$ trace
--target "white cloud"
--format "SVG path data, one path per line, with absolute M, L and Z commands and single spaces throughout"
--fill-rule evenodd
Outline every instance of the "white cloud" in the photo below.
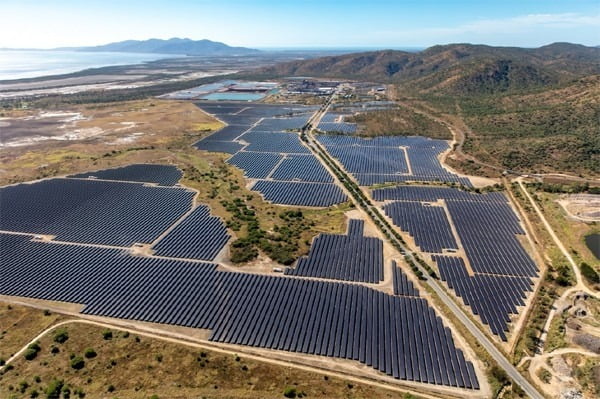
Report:
M 527 43 L 533 45 L 547 43 L 554 41 L 576 41 L 580 38 L 587 38 L 586 42 L 590 44 L 598 44 L 600 40 L 600 14 L 592 15 L 586 15 L 575 13 L 561 13 L 559 14 L 531 14 L 499 19 L 481 19 L 453 27 L 433 27 L 408 30 L 389 30 L 376 32 L 375 35 L 381 38 L 391 39 L 402 43 L 427 44 L 466 41 L 493 44 L 504 44 L 523 45 Z M 530 35 L 523 38 L 524 33 Z

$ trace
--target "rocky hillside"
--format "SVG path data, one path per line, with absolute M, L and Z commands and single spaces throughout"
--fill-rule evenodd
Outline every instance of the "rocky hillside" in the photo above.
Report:
M 259 70 L 258 74 L 268 76 L 302 76 L 329 77 L 368 80 L 385 83 L 402 83 L 406 88 L 429 92 L 442 92 L 447 94 L 462 95 L 483 94 L 515 90 L 521 90 L 563 82 L 581 76 L 600 73 L 600 49 L 567 43 L 557 43 L 534 49 L 463 44 L 455 44 L 431 47 L 418 53 L 389 50 L 325 57 L 279 64 Z

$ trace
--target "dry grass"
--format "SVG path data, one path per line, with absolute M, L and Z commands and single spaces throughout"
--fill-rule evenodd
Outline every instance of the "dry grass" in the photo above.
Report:
M 68 333 L 69 339 L 61 344 L 54 342 L 52 332 L 40 340 L 41 350 L 36 358 L 30 361 L 20 358 L 13 363 L 14 368 L 0 376 L 0 397 L 29 398 L 33 390 L 42 393 L 53 379 L 63 380 L 72 390 L 79 389 L 85 391 L 85 398 L 147 398 L 153 395 L 163 398 L 197 398 L 201 397 L 220 398 L 282 398 L 285 387 L 295 387 L 298 393 L 303 392 L 310 398 L 398 398 L 400 394 L 379 388 L 353 383 L 337 378 L 327 378 L 320 374 L 270 364 L 207 350 L 200 349 L 112 330 L 112 339 L 106 340 L 103 336 L 104 328 L 81 324 L 73 324 L 63 327 Z M 80 370 L 75 370 L 70 365 L 71 354 L 83 357 L 86 365 Z M 29 318 L 45 317 L 40 310 L 25 309 Z M 86 348 L 93 348 L 97 355 L 93 358 L 84 358 Z M 19 390 L 19 385 L 24 380 L 28 386 L 23 394 Z M 35 332 L 21 331 L 27 341 Z M 50 350 L 54 345 L 60 351 L 53 355 Z M 36 382 L 37 375 L 40 382 Z
M 30 308 L 23 306 L 0 303 L 0 359 L 6 360 L 19 350 L 32 338 L 53 324 L 62 317 L 53 313 L 46 314 L 42 311 L 35 311 Z
M 74 170 L 83 170 L 91 165 L 101 167 L 114 165 L 115 157 L 105 157 L 106 154 L 135 152 L 142 148 L 166 148 L 183 137 L 200 137 L 207 132 L 219 128 L 222 124 L 190 103 L 172 101 L 146 100 L 142 101 L 115 103 L 104 105 L 71 107 L 62 111 L 79 112 L 87 119 L 77 122 L 75 128 L 80 129 L 102 129 L 102 134 L 80 140 L 58 141 L 49 140 L 23 147 L 5 148 L 0 150 L 0 184 L 26 181 L 65 173 Z M 152 153 L 137 157 L 136 161 L 149 161 L 156 158 Z M 23 110 L 19 112 L 13 116 L 23 116 Z

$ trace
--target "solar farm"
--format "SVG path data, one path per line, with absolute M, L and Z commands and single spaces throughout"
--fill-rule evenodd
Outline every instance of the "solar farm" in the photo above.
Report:
M 519 308 L 524 306 L 528 293 L 533 290 L 534 280 L 539 274 L 538 268 L 519 240 L 525 233 L 516 214 L 508 204 L 508 200 L 502 193 L 496 192 L 477 194 L 447 187 L 409 186 L 399 186 L 373 190 L 373 199 L 381 202 L 384 212 L 396 226 L 410 235 L 421 252 L 428 253 L 437 265 L 442 279 L 484 324 L 488 325 L 491 332 L 506 342 L 512 315 L 519 315 Z M 459 250 L 464 251 L 464 256 L 460 257 Z
M 179 170 L 170 166 L 151 165 L 145 169 L 140 165 L 125 167 L 2 187 L 0 193 L 3 214 L 0 227 L 0 257 L 3 267 L 0 294 L 80 304 L 82 314 L 183 326 L 210 330 L 209 341 L 358 361 L 395 379 L 479 390 L 479 383 L 472 363 L 456 345 L 451 332 L 406 276 L 395 270 L 393 294 L 376 289 L 384 277 L 383 241 L 378 238 L 364 236 L 364 220 L 349 220 L 347 235 L 322 234 L 315 239 L 309 254 L 283 275 L 265 275 L 221 270 L 214 260 L 231 238 L 221 219 L 211 215 L 208 206 L 193 204 L 193 192 L 179 186 L 172 178 Z M 140 245 L 149 247 L 147 253 L 137 250 Z M 260 181 L 264 183 L 286 184 L 278 181 Z M 314 183 L 326 188 L 331 183 Z
M 232 154 L 226 162 L 243 170 L 246 178 L 253 180 L 252 189 L 260 193 L 265 200 L 278 204 L 314 207 L 326 207 L 345 202 L 349 200 L 340 187 L 335 184 L 331 175 L 300 140 L 298 132 L 307 122 L 315 107 L 271 105 L 255 103 L 197 103 L 199 107 L 229 125 L 196 143 L 195 147 L 202 150 Z
M 351 135 L 318 135 L 317 139 L 327 150 L 331 155 L 339 161 L 350 174 L 354 176 L 359 185 L 368 186 L 384 183 L 397 182 L 423 181 L 434 182 L 454 182 L 466 186 L 472 186 L 468 178 L 458 176 L 445 169 L 439 161 L 439 156 L 450 148 L 446 141 L 416 136 L 406 137 L 386 137 L 364 138 Z
M 367 366 L 371 376 L 459 389 L 458 393 L 481 391 L 475 353 L 450 329 L 454 321 L 438 314 L 424 285 L 382 233 L 360 208 L 348 211 L 338 205 L 350 201 L 347 183 L 354 179 L 406 241 L 433 266 L 446 287 L 498 342 L 508 341 L 514 321 L 522 314 L 540 273 L 528 250 L 526 230 L 503 192 L 474 193 L 470 179 L 451 172 L 440 163 L 441 154 L 449 150 L 448 142 L 419 136 L 366 138 L 357 136 L 357 126 L 343 121 L 350 111 L 393 106 L 385 103 L 353 104 L 325 113 L 316 129 L 315 141 L 302 142 L 299 134 L 319 107 L 243 102 L 205 101 L 195 104 L 227 125 L 193 144 L 195 149 L 223 154 L 225 162 L 243 172 L 248 188 L 272 204 L 298 207 L 333 208 L 302 210 L 306 212 L 343 211 L 347 222 L 345 234 L 332 234 L 341 227 L 321 226 L 305 244 L 306 252 L 286 268 L 272 261 L 266 268 L 249 264 L 237 270 L 228 255 L 237 237 L 230 221 L 214 215 L 208 205 L 195 202 L 197 192 L 178 184 L 184 173 L 174 165 L 140 164 L 87 172 L 0 187 L 0 260 L 2 264 L 1 295 L 78 304 L 80 314 L 206 330 L 206 340 L 236 350 L 252 349 L 271 357 L 293 354 L 304 360 L 332 358 L 346 361 L 343 369 L 362 373 Z M 321 146 L 336 161 L 323 163 L 313 150 Z M 192 99 L 221 86 L 208 85 L 190 93 Z M 340 179 L 340 170 L 344 170 L 353 177 Z

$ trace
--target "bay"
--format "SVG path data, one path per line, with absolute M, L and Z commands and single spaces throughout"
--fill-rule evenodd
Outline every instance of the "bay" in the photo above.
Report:
M 57 50 L 0 50 L 0 80 L 8 80 L 30 78 L 71 73 L 81 71 L 86 69 L 110 66 L 138 64 L 161 59 L 181 57 L 176 55 L 133 53 L 107 52 L 88 52 Z

